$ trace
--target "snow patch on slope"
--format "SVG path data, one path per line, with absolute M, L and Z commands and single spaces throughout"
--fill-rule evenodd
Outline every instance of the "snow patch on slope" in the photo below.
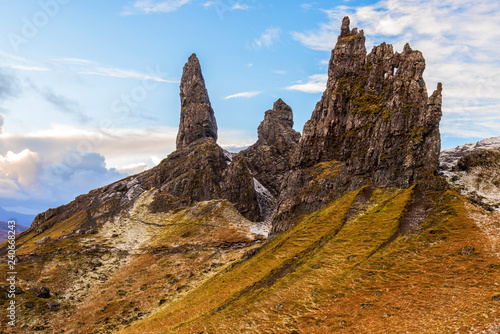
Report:
M 272 214 L 274 210 L 275 199 L 271 192 L 266 188 L 255 178 L 253 178 L 254 188 L 256 192 L 259 208 L 263 221 L 256 224 L 250 227 L 252 232 L 267 237 L 271 228 L 271 222 Z

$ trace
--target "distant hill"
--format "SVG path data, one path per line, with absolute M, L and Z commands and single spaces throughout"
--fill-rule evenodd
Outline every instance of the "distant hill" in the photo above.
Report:
M 4 221 L 0 221 L 0 244 L 6 241 L 7 240 L 9 228 L 8 227 L 8 223 Z M 27 226 L 16 224 L 16 234 L 19 234 L 28 229 L 29 227 Z
M 35 217 L 35 215 L 32 215 L 24 214 L 12 211 L 8 211 L 0 207 L 0 221 L 4 221 L 6 222 L 12 219 L 16 220 L 16 224 L 17 223 L 21 225 L 30 226 Z

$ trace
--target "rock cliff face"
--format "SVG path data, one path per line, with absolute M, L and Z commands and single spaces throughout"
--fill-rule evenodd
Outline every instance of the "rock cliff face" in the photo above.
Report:
M 285 173 L 291 169 L 291 159 L 298 145 L 300 134 L 293 129 L 293 113 L 291 108 L 283 101 L 280 99 L 274 103 L 273 109 L 266 111 L 264 119 L 258 127 L 258 139 L 256 143 L 240 153 L 239 155 L 245 157 L 252 172 L 256 179 L 276 197 L 278 196 L 283 178 Z
M 365 37 L 363 31 L 349 30 L 349 18 L 345 17 L 343 22 L 340 35 L 333 51 L 329 66 L 327 88 L 321 100 L 317 105 L 310 120 L 305 125 L 296 162 L 297 167 L 307 167 L 323 161 L 337 160 L 345 163 L 350 174 L 358 176 L 372 176 L 375 184 L 382 185 L 408 186 L 425 175 L 437 173 L 440 148 L 439 124 L 441 116 L 441 84 L 429 99 L 423 77 L 425 61 L 420 51 L 413 51 L 407 43 L 402 53 L 394 52 L 392 46 L 384 43 L 373 48 L 372 52 L 367 55 L 365 47 Z
M 180 86 L 181 110 L 181 115 L 178 135 L 176 143 L 177 149 L 183 148 L 195 141 L 202 138 L 212 138 L 217 142 L 217 125 L 213 110 L 211 105 L 198 58 L 194 54 L 190 56 L 188 61 L 184 67 Z
M 369 183 L 379 186 L 407 187 L 437 173 L 439 164 L 440 141 L 439 124 L 441 117 L 441 83 L 429 98 L 423 76 L 425 61 L 421 53 L 413 50 L 407 43 L 402 53 L 394 52 L 392 46 L 384 43 L 376 47 L 367 55 L 364 33 L 356 28 L 350 30 L 348 16 L 343 21 L 340 34 L 329 64 L 327 87 L 310 120 L 305 124 L 302 137 L 292 163 L 294 170 L 287 175 L 275 213 L 273 232 L 285 231 L 289 226 L 289 221 L 300 214 L 317 209 L 345 191 Z M 327 172 L 331 176 L 330 180 L 322 178 L 320 182 L 315 175 Z M 332 176 L 334 169 L 337 176 Z

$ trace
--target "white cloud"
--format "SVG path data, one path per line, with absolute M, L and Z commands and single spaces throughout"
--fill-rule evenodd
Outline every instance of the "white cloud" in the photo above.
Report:
M 227 96 L 223 99 L 243 98 L 249 98 L 254 97 L 260 94 L 262 92 L 258 91 L 249 91 L 247 92 L 243 92 Z
M 248 5 L 244 4 L 241 4 L 237 3 L 235 4 L 230 8 L 233 10 L 248 10 L 250 7 Z
M 313 6 L 313 4 L 309 3 L 304 3 L 299 6 L 304 10 L 310 10 Z
M 10 151 L 4 155 L 0 155 L 0 198 L 3 206 L 21 206 L 34 211 L 42 211 L 54 206 L 58 206 L 67 203 L 77 196 L 90 190 L 110 183 L 126 176 L 113 169 L 106 168 L 104 157 L 96 153 L 85 153 L 68 150 L 60 162 L 52 163 L 45 161 L 40 153 L 25 149 L 17 153 Z
M 40 167 L 40 157 L 35 153 L 27 149 L 17 154 L 11 151 L 7 152 L 5 156 L 0 155 L 0 174 L 4 180 L 8 180 L 15 183 L 19 187 L 33 188 L 36 187 L 41 168 Z
M 273 70 L 273 73 L 281 75 L 283 75 L 287 73 L 287 71 L 283 70 Z
M 219 9 L 234 11 L 235 10 L 247 10 L 251 7 L 246 4 L 236 3 L 231 6 L 231 4 L 226 2 L 226 1 L 221 0 L 217 0 L 215 1 L 208 1 L 202 4 L 205 8 L 209 8 L 215 6 L 219 7 Z
M 145 171 L 147 168 L 148 170 L 148 165 L 145 163 L 135 163 L 137 164 L 133 164 L 125 166 L 118 168 L 118 170 L 121 174 L 122 173 L 129 175 L 136 174 Z
M 328 74 L 316 74 L 308 77 L 308 82 L 302 83 L 297 84 L 286 87 L 287 90 L 294 90 L 309 93 L 321 93 L 325 91 L 328 78 Z
M 140 14 L 163 13 L 168 13 L 173 12 L 177 10 L 183 6 L 191 2 L 193 0 L 167 0 L 163 1 L 143 0 L 133 2 L 132 6 L 127 6 L 121 14 L 125 16 L 129 15 Z
M 2 128 L 4 124 L 4 119 L 5 119 L 4 115 L 1 115 L 0 113 L 0 134 L 2 134 Z
M 272 27 L 267 29 L 262 33 L 260 37 L 255 39 L 251 44 L 251 47 L 255 49 L 259 49 L 263 47 L 271 47 L 275 42 L 279 40 L 281 33 L 281 29 L 276 27 Z
M 400 51 L 406 42 L 410 42 L 412 48 L 422 51 L 427 63 L 427 69 L 424 74 L 430 93 L 439 81 L 443 83 L 443 109 L 442 132 L 447 135 L 475 137 L 482 132 L 484 136 L 500 135 L 500 120 L 492 121 L 490 128 L 481 123 L 482 117 L 491 112 L 498 112 L 496 105 L 500 105 L 500 62 L 498 58 L 500 51 L 500 20 L 496 19 L 500 14 L 500 3 L 495 0 L 478 0 L 473 2 L 469 0 L 382 0 L 372 5 L 366 6 L 340 6 L 324 11 L 328 19 L 313 30 L 292 33 L 292 37 L 308 48 L 316 50 L 329 51 L 334 47 L 340 30 L 342 18 L 347 14 L 351 19 L 351 28 L 356 26 L 364 30 L 367 37 L 367 49 L 370 50 L 373 45 L 385 41 L 395 46 L 395 50 Z M 483 112 L 478 112 L 477 107 L 482 107 Z M 460 109 L 460 118 L 456 115 Z

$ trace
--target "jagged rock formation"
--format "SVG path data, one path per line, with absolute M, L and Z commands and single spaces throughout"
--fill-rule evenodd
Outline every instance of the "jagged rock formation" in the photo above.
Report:
M 442 171 L 448 182 L 475 203 L 490 211 L 496 211 L 500 210 L 500 137 L 494 137 L 475 143 L 466 144 L 455 148 L 444 150 L 441 154 L 440 159 Z
M 191 143 L 199 139 L 208 137 L 217 140 L 217 124 L 205 84 L 199 61 L 195 54 L 192 54 L 184 67 L 180 87 L 181 109 L 181 115 L 179 129 L 176 142 L 177 149 L 181 149 L 187 146 Z
M 420 51 L 413 51 L 407 43 L 402 53 L 394 52 L 392 46 L 384 43 L 373 48 L 372 52 L 367 55 L 365 47 L 365 39 L 363 31 L 349 30 L 349 18 L 345 17 L 343 21 L 341 32 L 337 44 L 333 50 L 328 72 L 329 76 L 326 90 L 321 100 L 317 105 L 310 120 L 305 124 L 296 164 L 300 167 L 307 167 L 323 161 L 337 160 L 348 163 L 347 168 L 352 175 L 364 176 L 371 175 L 375 184 L 384 185 L 408 186 L 428 173 L 437 173 L 440 148 L 439 124 L 441 116 L 441 84 L 429 99 L 423 77 L 425 61 Z
M 448 149 L 442 151 L 440 155 L 440 168 L 443 170 L 451 170 L 457 167 L 458 162 L 461 158 L 465 156 L 473 153 L 477 153 L 486 150 L 500 150 L 500 137 L 491 137 L 493 138 L 488 138 L 475 143 L 471 143 Z
M 340 33 L 329 64 L 327 87 L 311 118 L 305 125 L 298 149 L 293 161 L 294 171 L 287 175 L 275 215 L 273 231 L 278 232 L 288 229 L 290 220 L 302 213 L 317 209 L 345 191 L 369 183 L 379 186 L 407 187 L 438 172 L 440 140 L 439 125 L 441 117 L 442 84 L 429 98 L 423 76 L 425 61 L 420 51 L 414 51 L 407 43 L 402 53 L 394 52 L 392 46 L 384 43 L 373 48 L 371 53 L 366 53 L 364 32 L 349 28 L 349 17 L 344 17 Z M 338 175 L 327 182 L 323 178 L 320 185 L 311 175 L 312 169 L 326 167 L 317 164 L 336 161 L 342 164 L 335 167 Z M 304 195 L 304 189 L 312 189 Z
M 238 154 L 245 157 L 252 172 L 256 179 L 276 197 L 278 196 L 284 174 L 291 169 L 291 158 L 297 147 L 301 135 L 293 129 L 293 113 L 291 108 L 283 100 L 279 99 L 273 104 L 273 109 L 266 111 L 264 119 L 258 127 L 258 139 L 256 143 Z

